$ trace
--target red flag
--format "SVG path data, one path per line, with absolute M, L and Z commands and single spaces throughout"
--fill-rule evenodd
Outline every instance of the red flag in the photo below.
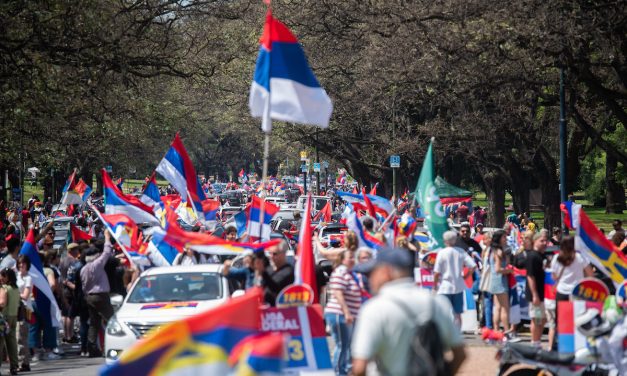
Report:
M 83 240 L 88 241 L 92 241 L 93 237 L 87 233 L 79 229 L 75 224 L 71 223 L 70 222 L 70 226 L 72 242 L 77 242 Z
M 377 191 L 378 183 L 375 183 L 375 184 L 371 190 L 370 193 L 371 195 L 375 195 L 378 193 L 376 193 Z
M 241 178 L 243 178 L 245 174 L 245 172 L 243 168 L 242 168 L 239 173 L 238 176 Z
M 311 214 L 311 194 L 309 194 L 307 200 L 299 234 L 298 253 L 298 258 L 295 273 L 295 284 L 305 284 L 312 288 L 314 295 L 313 303 L 315 304 L 319 303 L 319 295 L 317 285 L 315 270 L 315 262 L 312 243 Z
M 362 194 L 364 198 L 364 201 L 368 210 L 369 215 L 376 219 L 376 210 L 374 206 L 368 197 L 366 193 L 364 188 L 362 188 Z
M 327 201 L 326 205 L 314 216 L 314 221 L 318 221 L 322 220 L 325 222 L 331 222 L 332 217 L 331 202 Z

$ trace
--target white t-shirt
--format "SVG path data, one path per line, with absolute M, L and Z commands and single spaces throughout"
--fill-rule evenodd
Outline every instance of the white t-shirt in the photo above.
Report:
M 15 269 L 16 263 L 16 261 L 11 254 L 8 254 L 0 263 L 0 270 L 7 269 L 5 268 Z
M 357 320 L 351 347 L 352 358 L 374 360 L 390 375 L 402 375 L 407 373 L 409 349 L 416 323 L 425 322 L 433 313 L 433 319 L 439 330 L 441 339 L 446 351 L 455 346 L 461 345 L 463 341 L 459 331 L 454 325 L 450 303 L 442 297 L 434 297 L 426 290 L 417 288 L 411 279 L 407 278 L 386 283 L 380 290 L 378 295 L 364 303 L 361 309 Z M 403 302 L 414 313 L 416 320 L 412 322 L 405 311 L 394 300 Z
M 457 294 L 463 292 L 465 289 L 465 282 L 463 276 L 463 267 L 475 268 L 476 264 L 473 260 L 463 249 L 455 247 L 447 247 L 438 251 L 434 267 L 434 273 L 441 273 L 440 281 L 440 285 L 438 289 L 438 294 Z
M 21 273 L 17 273 L 17 283 L 16 283 L 18 287 L 20 295 L 21 295 L 26 288 L 30 288 L 31 292 L 27 300 L 22 299 L 27 307 L 32 310 L 33 309 L 31 299 L 33 286 L 31 277 L 29 275 L 23 276 L 22 277 Z
M 557 284 L 557 292 L 567 295 L 571 294 L 576 284 L 580 282 L 585 276 L 584 269 L 590 264 L 577 252 L 574 261 L 568 267 L 564 267 L 557 259 L 557 256 L 553 257 L 551 264 L 551 271 L 555 278 L 557 278 L 563 268 L 564 270 Z

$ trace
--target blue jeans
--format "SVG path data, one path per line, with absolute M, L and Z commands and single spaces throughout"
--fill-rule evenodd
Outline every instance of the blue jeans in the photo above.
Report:
M 493 329 L 493 305 L 494 307 L 493 299 L 493 295 L 489 293 L 484 291 L 483 294 L 484 318 L 485 316 L 485 326 L 490 329 Z
M 326 313 L 325 316 L 326 323 L 330 326 L 333 339 L 335 343 L 335 347 L 333 357 L 333 363 L 336 375 L 346 375 L 350 372 L 351 366 L 350 346 L 352 337 L 353 325 L 350 325 L 345 322 L 345 316 L 331 313 Z
M 28 344 L 30 348 L 37 349 L 42 347 L 42 336 L 43 338 L 43 349 L 52 349 L 57 347 L 57 330 L 51 325 L 47 325 L 44 321 L 40 314 L 35 307 L 35 312 L 36 318 L 35 323 L 29 326 Z

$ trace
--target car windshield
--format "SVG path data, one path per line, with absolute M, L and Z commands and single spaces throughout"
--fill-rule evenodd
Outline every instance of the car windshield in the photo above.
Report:
M 211 300 L 221 298 L 223 293 L 220 274 L 211 272 L 200 272 L 188 273 L 175 273 L 152 275 L 141 277 L 133 289 L 127 301 L 129 303 L 173 302 L 186 301 L 194 301 Z
M 326 200 L 320 199 L 315 201 L 315 210 L 322 210 L 326 204 L 327 202 Z

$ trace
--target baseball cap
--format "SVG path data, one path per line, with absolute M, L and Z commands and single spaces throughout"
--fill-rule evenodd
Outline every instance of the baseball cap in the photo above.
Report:
M 413 267 L 413 261 L 408 251 L 404 249 L 396 248 L 383 248 L 378 250 L 375 258 L 367 262 L 360 264 L 354 266 L 353 270 L 358 273 L 367 274 L 371 273 L 376 267 L 384 264 L 404 269 L 409 269 Z
M 74 242 L 72 243 L 71 243 L 67 245 L 67 249 L 68 251 L 75 248 L 79 247 L 79 244 Z

